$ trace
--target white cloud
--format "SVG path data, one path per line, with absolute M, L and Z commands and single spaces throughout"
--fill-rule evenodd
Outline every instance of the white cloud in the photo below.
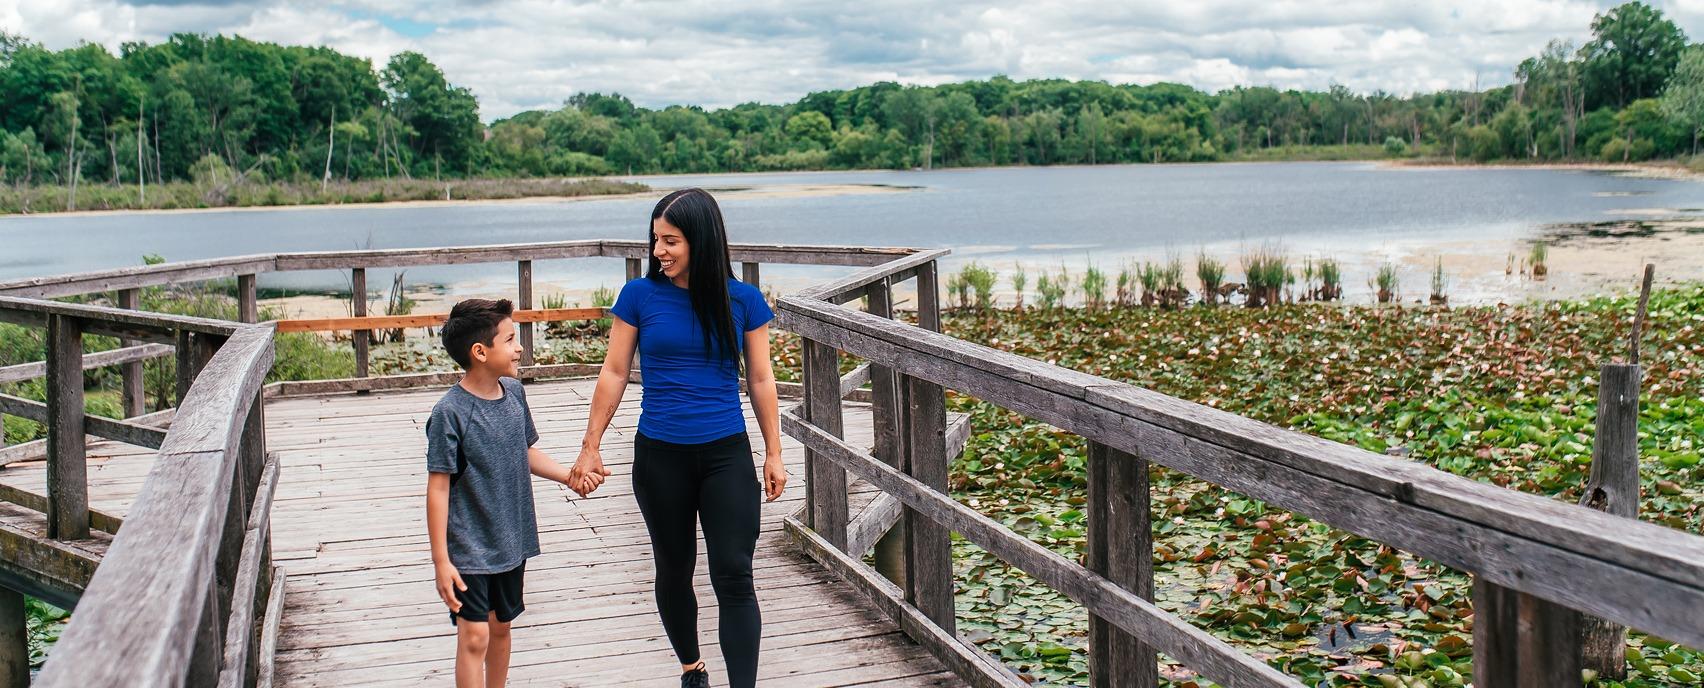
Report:
M 852 87 L 880 80 L 935 84 L 1005 73 L 1017 79 L 1048 77 L 1101 79 L 1117 83 L 1175 81 L 1212 91 L 1240 84 L 1320 89 L 1335 81 L 1358 91 L 1411 92 L 1507 83 L 1517 62 L 1536 53 L 1552 38 L 1587 41 L 1591 17 L 1613 1 L 1560 0 L 1315 2 L 1302 0 L 1203 0 L 1185 3 L 1084 3 L 1065 0 L 1010 0 L 980 4 L 894 0 L 868 0 L 851 5 L 827 0 L 605 0 L 333 0 L 309 3 L 280 0 L 0 0 L 0 26 L 60 49 L 91 40 L 115 50 L 123 41 L 158 41 L 177 31 L 237 33 L 260 40 L 329 46 L 382 63 L 399 50 L 419 50 L 479 97 L 486 120 L 559 103 L 577 91 L 618 91 L 647 106 L 685 103 L 716 107 L 750 101 L 789 102 L 815 90 Z M 1704 0 L 1656 3 L 1688 33 L 1704 38 Z

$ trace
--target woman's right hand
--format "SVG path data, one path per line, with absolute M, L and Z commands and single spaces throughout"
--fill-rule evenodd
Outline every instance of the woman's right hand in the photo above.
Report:
M 582 447 L 580 454 L 570 472 L 570 487 L 584 497 L 596 490 L 610 473 L 608 469 L 604 467 L 599 447 L 593 443 Z

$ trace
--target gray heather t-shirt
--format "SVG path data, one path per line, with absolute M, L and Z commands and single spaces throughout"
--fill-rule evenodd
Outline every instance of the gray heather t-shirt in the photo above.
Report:
M 482 399 L 455 384 L 435 406 L 426 426 L 428 472 L 452 474 L 447 529 L 447 546 L 451 563 L 462 574 L 485 574 L 509 571 L 540 552 L 527 450 L 538 438 L 521 382 L 511 378 L 500 378 L 504 396 L 495 400 Z

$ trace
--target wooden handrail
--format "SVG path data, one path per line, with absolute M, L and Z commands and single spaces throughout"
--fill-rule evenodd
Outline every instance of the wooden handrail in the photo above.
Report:
M 391 316 L 375 316 L 310 319 L 289 319 L 275 321 L 278 332 L 312 332 L 354 330 L 371 330 L 428 327 L 444 324 L 448 317 L 447 313 L 415 314 Z M 513 318 L 516 323 L 527 323 L 588 320 L 609 317 L 608 308 L 564 308 L 560 309 L 531 309 L 514 311 Z
M 185 397 L 134 504 L 80 600 L 75 618 L 67 627 L 38 680 L 42 686 L 173 686 L 200 682 L 209 675 L 191 672 L 210 665 L 217 672 L 220 623 L 213 575 L 241 463 L 240 450 L 250 413 L 274 358 L 273 327 L 263 325 L 240 326 L 215 353 Z

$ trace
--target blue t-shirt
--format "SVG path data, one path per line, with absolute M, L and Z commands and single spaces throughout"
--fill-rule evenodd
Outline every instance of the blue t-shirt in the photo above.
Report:
M 610 312 L 638 329 L 638 349 L 644 389 L 638 431 L 653 439 L 682 444 L 698 444 L 746 431 L 739 392 L 738 366 L 734 358 L 708 357 L 701 326 L 692 309 L 688 291 L 665 279 L 637 278 L 625 284 Z M 774 315 L 758 288 L 729 279 L 730 307 L 739 353 L 743 356 L 744 334 L 768 323 Z

